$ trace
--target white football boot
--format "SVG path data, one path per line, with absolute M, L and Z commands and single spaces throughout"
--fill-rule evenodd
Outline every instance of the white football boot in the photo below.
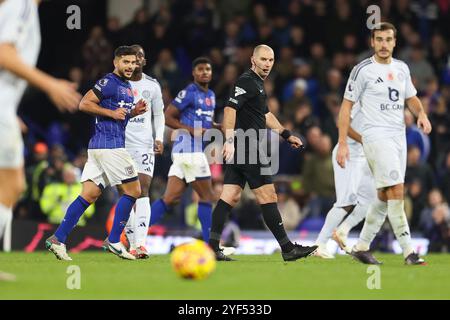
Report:
M 335 256 L 328 251 L 326 247 L 326 245 L 322 244 L 318 244 L 318 248 L 317 249 L 313 254 L 314 256 L 319 257 L 323 259 L 335 259 Z
M 58 260 L 71 261 L 72 261 L 72 258 L 67 254 L 67 250 L 65 244 L 61 242 L 57 239 L 55 235 L 50 236 L 45 242 L 45 245 L 47 249 L 55 255 Z
M 103 244 L 103 249 L 112 253 L 120 257 L 121 258 L 131 260 L 136 260 L 136 257 L 129 253 L 125 247 L 121 242 L 115 243 L 111 243 L 108 238 L 106 238 Z

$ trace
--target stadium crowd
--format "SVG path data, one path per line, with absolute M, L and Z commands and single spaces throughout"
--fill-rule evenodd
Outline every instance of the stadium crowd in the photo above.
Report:
M 290 0 L 270 1 L 230 0 L 224 1 L 192 0 L 188 1 L 162 1 L 158 10 L 152 14 L 146 7 L 137 10 L 132 21 L 124 25 L 118 17 L 109 17 L 104 25 L 92 25 L 78 52 L 64 52 L 60 54 L 77 57 L 74 64 L 66 67 L 67 78 L 77 83 L 82 94 L 91 88 L 94 80 L 111 71 L 112 50 L 120 44 L 142 44 L 147 54 L 146 72 L 161 83 L 164 103 L 166 107 L 190 80 L 191 60 L 201 55 L 209 56 L 213 63 L 213 80 L 210 87 L 215 91 L 218 108 L 215 119 L 220 122 L 223 110 L 235 80 L 249 65 L 253 45 L 264 43 L 275 49 L 276 62 L 270 77 L 265 83 L 270 111 L 279 117 L 284 126 L 300 135 L 306 143 L 306 151 L 298 152 L 282 141 L 279 150 L 280 166 L 276 181 L 280 207 L 286 228 L 293 230 L 305 229 L 319 232 L 327 211 L 333 204 L 335 196 L 331 152 L 337 141 L 336 121 L 348 75 L 353 66 L 370 55 L 366 8 L 371 2 L 364 0 L 356 1 Z M 422 1 L 403 0 L 395 1 L 378 1 L 383 20 L 393 22 L 398 29 L 396 49 L 394 55 L 409 65 L 413 80 L 433 126 L 432 135 L 426 136 L 416 128 L 414 116 L 407 111 L 405 115 L 408 150 L 406 182 L 406 210 L 412 231 L 418 231 L 431 240 L 431 249 L 437 251 L 450 247 L 450 116 L 448 110 L 450 106 L 450 0 Z M 87 158 L 85 148 L 91 132 L 93 120 L 90 116 L 79 113 L 65 116 L 45 114 L 45 120 L 35 122 L 33 115 L 26 112 L 26 105 L 49 103 L 28 93 L 23 100 L 20 115 L 22 119 L 26 151 L 27 190 L 15 211 L 15 219 L 35 219 L 56 222 L 63 217 L 66 207 L 78 193 L 80 186 L 77 180 Z M 249 192 L 244 192 L 244 200 L 233 214 L 233 219 L 241 229 L 264 229 L 259 209 Z M 164 154 L 157 159 L 151 199 L 157 199 L 163 190 L 170 162 L 170 131 L 167 127 Z M 174 225 L 187 224 L 195 228 L 198 223 L 193 215 L 197 196 L 188 194 L 166 223 Z M 116 190 L 109 190 L 84 219 L 103 224 L 116 195 Z M 214 188 L 220 196 L 222 173 L 220 166 L 215 165 L 212 169 Z

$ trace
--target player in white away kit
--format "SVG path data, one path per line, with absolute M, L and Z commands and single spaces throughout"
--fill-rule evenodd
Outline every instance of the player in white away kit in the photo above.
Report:
M 164 108 L 162 97 L 161 88 L 157 80 L 143 73 L 143 68 L 146 63 L 144 49 L 139 45 L 132 46 L 136 51 L 136 57 L 137 59 L 136 68 L 130 81 L 135 101 L 136 102 L 143 98 L 148 104 L 148 111 L 141 115 L 130 120 L 126 128 L 126 134 L 125 147 L 130 154 L 136 165 L 141 186 L 141 195 L 136 201 L 135 207 L 132 211 L 128 222 L 125 229 L 125 233 L 130 243 L 130 253 L 139 259 L 144 259 L 149 257 L 145 244 L 150 221 L 151 211 L 149 195 L 149 190 L 154 170 L 155 154 L 162 154 L 163 150 L 163 138 L 165 125 Z M 152 118 L 153 114 L 155 133 L 155 140 L 153 139 Z
M 327 250 L 326 246 L 334 231 L 334 236 L 341 248 L 347 251 L 345 241 L 350 230 L 362 221 L 365 217 L 370 204 L 373 203 L 376 197 L 376 191 L 374 181 L 364 154 L 360 134 L 363 116 L 360 110 L 360 106 L 356 104 L 352 109 L 351 118 L 351 125 L 347 139 L 347 143 L 350 150 L 350 157 L 345 168 L 341 168 L 336 161 L 336 157 L 338 146 L 337 144 L 333 150 L 332 157 L 336 195 L 336 201 L 332 208 L 328 213 L 323 227 L 316 241 L 318 248 L 314 255 L 326 259 L 331 259 L 335 257 Z M 347 214 L 347 218 L 343 221 Z M 339 237 L 335 237 L 338 233 Z
M 76 111 L 81 95 L 75 91 L 73 84 L 66 81 L 54 78 L 34 67 L 38 57 L 41 41 L 39 20 L 37 6 L 38 1 L 30 0 L 0 0 L 0 102 L 2 114 L 0 118 L 0 135 L 2 139 L 0 146 L 0 240 L 5 235 L 5 240 L 10 237 L 10 223 L 12 219 L 12 209 L 25 187 L 23 164 L 23 143 L 16 113 L 19 102 L 28 83 L 45 92 L 56 106 L 61 110 Z M 7 245 L 5 250 L 10 251 L 8 241 L 4 241 Z M 0 278 L 11 278 L 4 274 L 0 274 Z
M 425 263 L 412 248 L 410 231 L 404 210 L 404 179 L 406 167 L 406 156 L 407 152 L 404 117 L 404 102 L 417 118 L 417 125 L 428 135 L 431 131 L 431 125 L 420 101 L 416 96 L 417 91 L 412 83 L 408 66 L 404 62 L 391 58 L 396 42 L 396 29 L 392 24 L 384 22 L 373 28 L 371 35 L 371 45 L 375 52 L 373 56 L 363 61 L 354 68 L 350 75 L 347 85 L 339 116 L 339 145 L 337 153 L 337 161 L 341 167 L 345 168 L 350 152 L 347 137 L 350 121 L 351 108 L 357 101 L 361 106 L 361 111 L 363 115 L 363 122 L 361 132 L 364 152 L 375 180 L 375 184 L 378 191 L 378 197 L 369 209 L 365 222 L 358 241 L 351 253 L 354 258 L 364 263 L 371 264 L 380 264 L 369 251 L 370 244 L 381 227 L 387 215 L 397 239 L 402 249 L 406 264 L 421 264 Z

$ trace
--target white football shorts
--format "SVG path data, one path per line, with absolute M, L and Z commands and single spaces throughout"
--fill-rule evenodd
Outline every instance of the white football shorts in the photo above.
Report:
M 374 180 L 366 159 L 364 156 L 356 155 L 351 155 L 358 152 L 354 150 L 350 150 L 350 159 L 346 161 L 345 168 L 341 168 L 338 164 L 336 159 L 337 149 L 336 145 L 332 153 L 332 158 L 334 174 L 336 198 L 335 207 L 341 208 L 352 205 L 361 204 L 370 204 L 375 200 L 376 194 L 376 190 Z
M 0 137 L 2 138 L 2 142 L 0 145 L 0 169 L 12 169 L 21 168 L 24 163 L 23 157 L 24 147 L 23 143 L 22 136 L 19 125 L 16 115 L 12 116 L 14 117 L 8 116 L 10 117 L 3 116 L 4 118 L 0 120 Z
M 90 180 L 102 188 L 104 188 L 109 185 L 113 186 L 137 180 L 137 171 L 133 160 L 125 148 L 119 148 L 115 149 L 88 149 L 88 159 L 82 173 L 81 182 Z
M 152 149 L 136 148 L 126 148 L 126 149 L 135 163 L 136 168 L 138 173 L 147 175 L 153 177 L 155 158 L 154 152 Z
M 407 158 L 407 146 L 405 134 L 400 136 L 397 136 L 387 139 L 376 140 L 371 142 L 363 143 L 363 148 L 370 168 L 373 174 L 375 180 L 375 184 L 377 189 L 396 185 L 404 183 L 404 179 L 405 175 Z
M 170 168 L 168 176 L 176 176 L 181 179 L 185 179 L 186 183 L 190 183 L 198 179 L 203 179 L 210 178 L 211 174 L 208 161 L 204 153 L 202 152 L 196 152 L 192 153 L 173 153 L 172 156 L 173 163 Z

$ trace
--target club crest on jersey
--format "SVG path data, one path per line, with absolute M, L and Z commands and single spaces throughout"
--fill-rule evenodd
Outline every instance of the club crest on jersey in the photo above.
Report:
M 246 93 L 246 91 L 242 88 L 236 86 L 235 89 L 235 97 L 237 97 L 238 96 Z
M 206 106 L 211 107 L 212 105 L 212 101 L 208 96 L 206 99 L 205 97 L 205 102 Z
M 403 81 L 405 77 L 403 73 L 401 72 L 400 72 L 397 77 L 398 77 L 399 81 Z
M 133 176 L 134 174 L 134 168 L 133 166 L 129 166 L 125 168 L 125 173 L 129 176 Z
M 349 83 L 348 87 L 348 91 L 351 92 L 353 91 L 353 88 L 352 83 Z
M 142 93 L 142 97 L 146 99 L 150 98 L 150 91 L 148 90 L 144 90 Z
M 185 99 L 184 98 L 186 95 L 186 90 L 183 90 L 178 93 L 177 98 L 181 99 Z
M 398 101 L 399 99 L 399 91 L 394 88 L 388 87 L 389 93 L 389 99 L 394 102 Z

